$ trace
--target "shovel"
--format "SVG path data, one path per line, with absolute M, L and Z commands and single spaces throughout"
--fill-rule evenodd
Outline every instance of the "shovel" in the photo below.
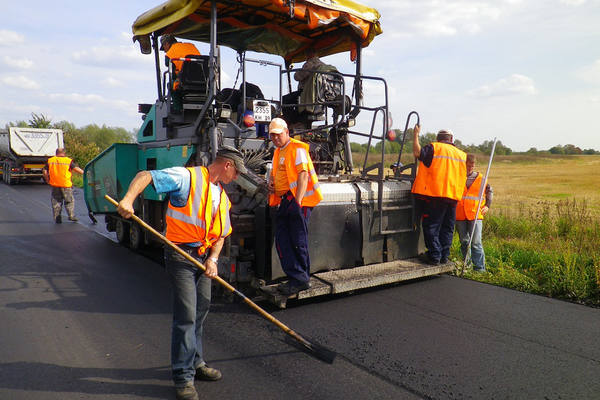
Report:
M 318 344 L 311 342 L 287 326 L 263 309 L 242 293 L 218 276 L 212 278 L 231 292 L 239 297 L 252 308 L 270 322 L 274 324 L 283 331 L 294 339 L 300 344 L 302 349 L 306 350 L 310 354 L 321 360 L 330 364 L 335 360 L 336 353 Z M 206 270 L 205 266 L 168 239 L 145 222 L 135 215 L 132 215 L 132 219 L 162 241 L 172 249 L 192 263 L 202 271 Z M 109 196 L 105 194 L 104 198 L 116 207 L 119 206 L 117 202 Z

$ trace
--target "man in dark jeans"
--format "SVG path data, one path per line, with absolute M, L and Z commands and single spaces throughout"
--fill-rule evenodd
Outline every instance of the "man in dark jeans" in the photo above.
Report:
M 452 132 L 448 130 L 442 130 L 438 132 L 436 142 L 421 147 L 419 143 L 420 126 L 416 125 L 413 131 L 413 154 L 420 161 L 412 191 L 417 199 L 417 205 L 422 215 L 422 224 L 424 240 L 428 251 L 423 257 L 423 261 L 432 265 L 437 265 L 448 261 L 449 254 L 453 236 L 456 217 L 456 204 L 462 197 L 466 179 L 466 154 L 454 146 Z
M 117 210 L 122 217 L 129 218 L 134 212 L 133 203 L 150 183 L 158 193 L 169 193 L 169 205 L 165 216 L 166 226 L 166 238 L 176 244 L 183 250 L 204 264 L 206 268 L 204 272 L 179 254 L 170 249 L 165 251 L 165 265 L 173 286 L 173 314 L 171 352 L 172 373 L 177 399 L 186 400 L 195 400 L 199 398 L 194 385 L 194 380 L 208 380 L 213 381 L 221 379 L 221 372 L 207 366 L 203 357 L 202 334 L 204 321 L 208 313 L 211 299 L 211 279 L 218 275 L 218 259 L 225 239 L 232 231 L 229 213 L 231 204 L 220 183 L 230 183 L 238 174 L 246 172 L 242 154 L 236 149 L 224 146 L 217 153 L 216 159 L 207 167 L 175 167 L 159 170 L 139 172 L 131 183 Z

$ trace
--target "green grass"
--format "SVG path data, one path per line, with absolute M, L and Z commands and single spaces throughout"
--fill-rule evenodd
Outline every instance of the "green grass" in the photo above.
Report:
M 75 172 L 72 176 L 71 181 L 72 179 L 73 186 L 80 187 L 80 188 L 83 187 L 83 176 L 78 174 L 75 174 Z
M 528 292 L 571 301 L 594 306 L 600 306 L 600 220 L 591 213 L 587 202 L 567 199 L 552 203 L 540 203 L 530 206 L 520 203 L 511 209 L 511 213 L 500 212 L 492 213 L 484 220 L 483 237 L 487 268 L 487 273 L 478 273 L 467 269 L 464 275 L 467 278 Z M 452 257 L 458 260 L 462 259 L 458 241 L 456 236 L 452 249 Z

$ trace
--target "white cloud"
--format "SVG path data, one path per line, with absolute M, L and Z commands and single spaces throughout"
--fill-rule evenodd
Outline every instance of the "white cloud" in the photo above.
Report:
M 122 100 L 108 99 L 102 96 L 95 94 L 65 93 L 54 93 L 47 96 L 49 100 L 66 105 L 73 105 L 83 107 L 88 111 L 94 110 L 94 107 L 101 106 L 102 108 L 109 107 L 116 109 L 128 111 L 135 108 L 135 105 L 129 102 Z
M 384 27 L 386 34 L 401 37 L 417 35 L 434 36 L 452 36 L 462 32 L 470 34 L 475 34 L 481 31 L 485 25 L 500 18 L 522 1 L 518 0 L 510 0 L 502 2 L 475 1 L 463 0 L 442 2 L 434 0 L 416 2 L 408 0 L 381 3 L 383 18 L 386 23 Z M 390 21 L 405 21 L 400 24 L 390 24 Z
M 0 30 L 0 46 L 7 46 L 24 42 L 24 36 L 14 31 L 6 30 Z
M 40 85 L 36 82 L 22 75 L 16 76 L 6 76 L 1 79 L 1 82 L 8 86 L 16 87 L 16 88 L 29 90 L 38 89 L 40 88 Z
M 584 67 L 578 70 L 576 74 L 583 80 L 589 83 L 600 84 L 600 58 L 592 64 Z
M 495 82 L 481 86 L 468 92 L 469 95 L 477 97 L 509 96 L 512 95 L 531 95 L 536 93 L 536 89 L 533 80 L 526 76 L 518 74 L 514 74 L 506 78 L 503 78 Z
M 71 93 L 67 94 L 59 93 L 48 95 L 48 98 L 54 101 L 83 105 L 91 104 L 104 103 L 106 100 L 101 96 L 93 94 L 87 94 Z
M 118 87 L 123 87 L 124 85 L 125 84 L 121 81 L 115 78 L 112 77 L 108 77 L 102 81 L 103 84 L 109 87 L 113 87 L 111 88 Z
M 26 58 L 16 58 L 8 56 L 4 56 L 3 59 L 3 63 L 8 66 L 12 68 L 21 69 L 28 69 L 32 67 L 34 62 Z
M 586 0 L 560 0 L 560 3 L 570 6 L 580 6 L 586 3 Z
M 7 115 L 6 121 L 11 120 L 15 115 L 24 114 L 28 114 L 32 112 L 38 112 L 42 109 L 38 105 L 30 104 L 26 104 L 18 103 L 14 101 L 9 101 L 7 102 L 0 102 L 0 111 Z
M 133 45 L 121 45 L 117 46 L 95 46 L 88 50 L 77 51 L 72 54 L 73 61 L 79 64 L 102 67 L 121 68 L 126 68 L 130 62 L 152 62 L 153 58 L 149 57 L 145 57 L 140 53 L 136 49 Z

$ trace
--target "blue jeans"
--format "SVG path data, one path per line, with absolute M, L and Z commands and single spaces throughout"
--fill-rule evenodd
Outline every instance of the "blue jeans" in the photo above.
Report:
M 484 271 L 485 269 L 485 256 L 482 244 L 482 220 L 477 220 L 475 223 L 475 229 L 473 234 L 473 238 L 471 242 L 471 260 L 474 266 L 474 269 Z M 474 221 L 464 220 L 462 221 L 456 221 L 456 228 L 459 236 L 461 247 L 461 252 L 464 260 L 467 254 L 469 240 L 473 226 Z
M 194 379 L 196 367 L 205 364 L 203 357 L 202 337 L 203 323 L 208 313 L 211 300 L 211 280 L 202 271 L 179 254 L 170 249 L 165 249 L 165 265 L 173 287 L 173 313 L 171 347 L 172 378 L 176 386 L 183 386 Z M 198 256 L 197 251 L 188 252 L 200 261 L 204 261 L 205 256 Z
M 309 282 L 310 276 L 310 262 L 308 244 L 308 223 L 312 208 L 310 207 L 300 207 L 290 192 L 282 200 L 276 213 L 276 224 L 275 235 L 276 247 L 283 270 L 289 278 L 290 285 L 299 285 Z
M 423 233 L 425 244 L 428 250 L 428 255 L 431 261 L 448 260 L 453 237 L 456 214 L 456 206 L 457 202 L 449 199 L 432 197 L 419 198 L 422 215 L 422 221 Z

